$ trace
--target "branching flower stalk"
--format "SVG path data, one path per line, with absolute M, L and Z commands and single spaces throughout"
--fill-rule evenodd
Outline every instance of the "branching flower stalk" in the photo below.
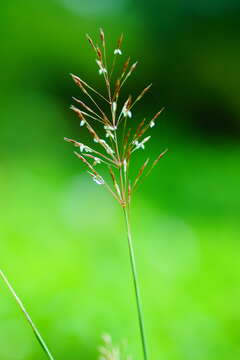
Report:
M 106 90 L 103 94 L 78 76 L 71 74 L 72 78 L 80 89 L 84 98 L 87 102 L 74 97 L 75 105 L 71 105 L 71 109 L 75 112 L 80 121 L 80 127 L 86 127 L 93 142 L 90 146 L 69 138 L 64 138 L 78 149 L 74 153 L 87 168 L 87 172 L 96 184 L 105 186 L 122 207 L 126 225 L 129 251 L 138 315 L 140 331 L 144 360 L 148 360 L 147 348 L 137 272 L 131 233 L 129 213 L 132 196 L 135 191 L 144 178 L 149 175 L 154 167 L 168 150 L 166 148 L 151 164 L 149 158 L 145 159 L 137 174 L 133 175 L 131 171 L 131 163 L 137 152 L 143 150 L 152 135 L 146 135 L 154 126 L 163 109 L 159 110 L 150 120 L 144 119 L 139 122 L 133 120 L 133 108 L 149 90 L 152 84 L 145 87 L 134 100 L 131 95 L 122 100 L 122 88 L 136 68 L 137 62 L 130 64 L 130 57 L 123 61 L 121 73 L 115 74 L 116 65 L 122 56 L 122 47 L 123 35 L 121 35 L 113 52 L 113 57 L 111 63 L 108 62 L 106 47 L 105 34 L 100 28 L 100 47 L 87 34 L 87 38 L 95 54 L 98 73 L 103 77 Z M 111 184 L 101 170 L 101 166 L 107 168 Z

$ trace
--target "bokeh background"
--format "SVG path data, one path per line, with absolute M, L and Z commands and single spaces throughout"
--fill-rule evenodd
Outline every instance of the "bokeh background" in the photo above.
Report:
M 72 154 L 72 147 L 63 141 L 64 136 L 85 139 L 86 133 L 79 128 L 79 122 L 69 108 L 72 95 L 80 96 L 80 92 L 70 79 L 69 72 L 78 74 L 100 89 L 102 80 L 97 73 L 94 55 L 85 38 L 86 31 L 97 39 L 99 26 L 104 28 L 110 49 L 114 49 L 117 37 L 124 31 L 123 58 L 130 54 L 132 59 L 139 61 L 139 67 L 125 89 L 135 95 L 149 82 L 153 82 L 153 88 L 134 112 L 136 118 L 150 117 L 163 105 L 166 109 L 158 123 L 153 140 L 147 151 L 154 157 L 167 146 L 170 151 L 136 195 L 133 206 L 133 228 L 151 360 L 234 360 L 240 357 L 240 271 L 239 254 L 240 170 L 239 166 L 240 146 L 240 72 L 239 68 L 240 4 L 237 0 L 168 1 L 100 0 L 61 0 L 23 1 L 2 1 L 0 6 L 1 48 L 0 64 L 1 68 L 1 151 L 0 174 L 1 203 L 0 214 L 0 256 L 1 264 L 47 341 L 57 359 L 96 359 L 101 334 L 108 331 L 117 343 L 127 338 L 129 353 L 137 360 L 141 359 L 141 352 L 126 241 L 121 210 L 105 190 L 90 181 L 79 161 Z M 5 360 L 39 360 L 45 357 L 5 286 L 0 284 L 0 359 Z

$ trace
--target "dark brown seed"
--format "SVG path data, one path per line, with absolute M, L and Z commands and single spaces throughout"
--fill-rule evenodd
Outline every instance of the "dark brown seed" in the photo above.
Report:
M 118 40 L 117 47 L 119 49 L 120 49 L 122 44 L 123 38 L 123 32 Z
M 91 46 L 93 47 L 94 51 L 96 51 L 96 48 L 94 44 L 92 39 L 91 38 L 87 33 L 86 36 Z
M 105 46 L 105 36 L 104 32 L 102 28 L 100 28 L 100 38 L 102 42 L 103 46 Z
M 151 87 L 153 85 L 151 84 L 147 86 L 140 94 L 135 101 L 136 102 L 140 100 Z
M 129 65 L 130 60 L 130 56 L 126 61 L 123 66 L 121 77 L 121 79 L 124 75 Z
M 135 180 L 133 186 L 134 189 L 140 179 L 149 161 L 149 157 L 144 163 L 141 168 L 140 168 Z

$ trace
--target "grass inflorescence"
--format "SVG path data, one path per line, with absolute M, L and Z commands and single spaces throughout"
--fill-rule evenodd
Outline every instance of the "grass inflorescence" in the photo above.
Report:
M 105 87 L 105 93 L 102 93 L 89 84 L 79 76 L 71 74 L 72 78 L 81 90 L 83 95 L 88 98 L 89 102 L 87 105 L 84 101 L 74 97 L 75 105 L 71 105 L 71 109 L 75 112 L 79 119 L 81 127 L 86 127 L 94 143 L 90 146 L 78 141 L 66 137 L 65 140 L 74 144 L 78 151 L 75 151 L 75 155 L 85 164 L 88 173 L 97 184 L 106 186 L 116 200 L 120 203 L 122 207 L 128 207 L 131 201 L 132 195 L 139 183 L 144 177 L 149 175 L 151 171 L 167 150 L 162 151 L 157 158 L 151 163 L 149 158 L 145 159 L 140 169 L 134 176 L 130 175 L 131 162 L 134 156 L 136 151 L 144 149 L 151 136 L 148 132 L 154 127 L 159 116 L 162 112 L 163 108 L 160 110 L 148 120 L 144 119 L 137 123 L 134 119 L 133 112 L 133 108 L 143 97 L 148 92 L 152 85 L 151 83 L 143 89 L 134 100 L 130 94 L 122 101 L 121 99 L 122 89 L 124 85 L 136 68 L 137 62 L 130 64 L 130 58 L 124 61 L 120 73 L 115 75 L 116 63 L 122 55 L 122 46 L 123 36 L 122 34 L 117 42 L 117 46 L 113 52 L 111 64 L 107 61 L 105 36 L 103 30 L 100 28 L 100 35 L 101 47 L 94 43 L 91 37 L 87 34 L 87 38 L 96 56 L 96 63 L 99 75 L 103 76 Z M 102 173 L 100 165 L 106 166 L 109 172 L 111 184 Z M 104 138 L 99 135 L 99 122 L 103 130 Z M 102 101 L 104 101 L 106 106 L 102 106 Z

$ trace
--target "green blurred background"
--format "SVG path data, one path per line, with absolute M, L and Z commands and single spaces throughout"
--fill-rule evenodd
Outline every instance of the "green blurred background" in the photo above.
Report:
M 240 358 L 240 274 L 239 251 L 240 170 L 239 166 L 240 144 L 240 72 L 239 68 L 240 4 L 237 0 L 168 1 L 100 0 L 61 0 L 23 1 L 1 1 L 0 10 L 1 44 L 1 151 L 0 174 L 1 199 L 0 248 L 1 264 L 47 341 L 57 360 L 95 359 L 102 332 L 109 332 L 117 343 L 127 338 L 129 353 L 137 360 L 141 359 L 141 354 L 127 247 L 121 210 L 105 190 L 90 181 L 80 163 L 72 154 L 72 147 L 63 141 L 64 136 L 82 139 L 78 121 L 69 108 L 72 95 L 80 96 L 80 92 L 69 77 L 70 72 L 78 74 L 99 88 L 102 80 L 97 73 L 94 56 L 85 38 L 86 31 L 96 38 L 100 26 L 104 28 L 109 46 L 113 48 L 120 33 L 125 32 L 123 58 L 128 54 L 139 62 L 139 67 L 125 89 L 136 95 L 148 82 L 153 82 L 153 87 L 134 115 L 140 117 L 151 116 L 164 105 L 166 110 L 159 120 L 154 139 L 148 150 L 154 157 L 167 146 L 170 151 L 136 195 L 133 206 L 133 228 L 151 360 L 234 360 Z M 0 360 L 39 360 L 45 357 L 6 288 L 0 284 Z

